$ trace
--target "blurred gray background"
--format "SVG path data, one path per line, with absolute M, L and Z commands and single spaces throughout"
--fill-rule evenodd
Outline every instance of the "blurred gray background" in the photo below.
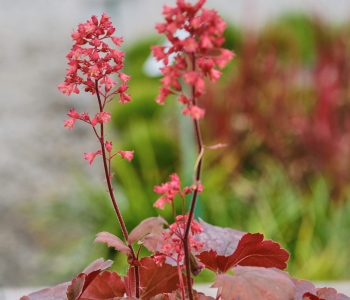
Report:
M 34 200 L 46 200 L 73 188 L 77 172 L 87 173 L 86 180 L 93 180 L 99 184 L 102 170 L 96 165 L 89 166 L 84 160 L 83 152 L 91 152 L 96 150 L 96 143 L 87 128 L 77 123 L 73 131 L 69 132 L 63 125 L 63 121 L 69 109 L 93 111 L 94 105 L 89 95 L 79 94 L 69 98 L 59 93 L 56 86 L 63 83 L 67 61 L 65 57 L 72 45 L 70 33 L 81 22 L 86 22 L 93 14 L 99 16 L 104 12 L 111 16 L 116 30 L 115 36 L 123 36 L 126 47 L 144 36 L 155 34 L 154 24 L 162 20 L 161 12 L 163 3 L 171 5 L 176 1 L 152 0 L 62 0 L 58 1 L 40 0 L 0 0 L 0 8 L 0 89 L 1 93 L 0 110 L 0 286 L 26 286 L 32 274 L 45 267 L 38 264 L 42 251 L 40 244 L 26 229 L 26 222 L 17 211 L 22 204 Z M 349 19 L 350 7 L 350 0 L 208 0 L 205 7 L 217 9 L 222 17 L 232 20 L 239 24 L 253 28 L 261 27 L 270 19 L 286 11 L 301 11 L 315 14 L 328 21 L 341 22 Z

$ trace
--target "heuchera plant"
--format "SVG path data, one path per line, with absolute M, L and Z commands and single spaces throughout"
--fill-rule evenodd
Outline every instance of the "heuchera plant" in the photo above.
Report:
M 64 94 L 79 93 L 79 88 L 83 87 L 86 92 L 96 95 L 99 106 L 99 110 L 92 119 L 87 112 L 79 113 L 73 109 L 68 113 L 69 119 L 64 121 L 64 126 L 71 130 L 78 119 L 90 125 L 100 144 L 100 149 L 90 153 L 85 153 L 85 159 L 91 164 L 97 155 L 101 155 L 109 194 L 119 221 L 124 237 L 124 241 L 116 236 L 107 232 L 98 233 L 95 242 L 105 243 L 126 255 L 129 266 L 126 276 L 122 277 L 115 272 L 106 271 L 113 261 L 105 261 L 101 258 L 92 263 L 75 278 L 71 281 L 24 296 L 21 300 L 93 300 L 129 298 L 164 300 L 190 299 L 205 300 L 213 298 L 193 290 L 193 278 L 205 267 L 217 275 L 213 286 L 218 288 L 216 299 L 230 300 L 235 299 L 245 300 L 282 299 L 308 299 L 313 300 L 350 299 L 330 288 L 317 289 L 310 282 L 289 277 L 288 273 L 281 271 L 286 268 L 289 255 L 279 244 L 270 240 L 265 240 L 261 233 L 245 233 L 228 228 L 222 228 L 208 224 L 202 220 L 198 223 L 193 217 L 198 193 L 202 193 L 204 188 L 201 182 L 201 170 L 204 150 L 221 147 L 221 144 L 210 147 L 203 146 L 199 122 L 206 112 L 198 106 L 198 99 L 205 91 L 205 77 L 212 81 L 217 81 L 221 74 L 220 70 L 235 56 L 232 52 L 220 47 L 224 41 L 222 34 L 227 24 L 218 16 L 216 11 L 202 8 L 205 0 L 200 0 L 194 5 L 178 0 L 175 7 L 164 6 L 163 13 L 166 22 L 157 24 L 156 28 L 160 34 L 165 34 L 172 46 L 153 46 L 152 51 L 157 60 L 163 60 L 165 66 L 161 70 L 164 76 L 157 102 L 162 105 L 169 94 L 175 95 L 180 103 L 184 105 L 183 114 L 192 117 L 198 148 L 198 157 L 195 167 L 196 171 L 192 186 L 182 188 L 180 180 L 177 174 L 170 175 L 170 181 L 154 187 L 154 191 L 160 196 L 153 206 L 163 209 L 166 204 L 172 205 L 174 216 L 174 224 L 169 224 L 161 217 L 151 217 L 143 221 L 129 234 L 124 223 L 114 195 L 111 180 L 113 176 L 111 169 L 111 161 L 117 154 L 131 162 L 134 151 L 113 151 L 112 142 L 105 140 L 104 124 L 111 119 L 110 112 L 105 111 L 106 105 L 118 95 L 119 102 L 124 104 L 130 100 L 130 95 L 126 94 L 129 77 L 120 71 L 123 67 L 124 52 L 111 49 L 106 42 L 110 38 L 119 48 L 124 38 L 112 37 L 115 30 L 105 13 L 99 20 L 94 16 L 84 24 L 79 24 L 77 32 L 73 31 L 72 36 L 75 43 L 71 51 L 67 56 L 69 68 L 64 83 L 57 88 Z M 176 215 L 174 200 L 182 201 L 182 215 Z M 185 194 L 193 194 L 190 209 L 186 213 Z M 150 257 L 139 257 L 141 247 L 145 247 L 153 253 Z M 188 34 L 185 39 L 180 39 L 176 34 L 180 29 Z M 111 78 L 112 73 L 118 73 L 120 84 Z M 174 63 L 170 65 L 169 55 L 174 55 Z M 189 94 L 184 93 L 186 83 L 189 87 Z M 226 274 L 229 270 L 233 271 L 233 276 Z M 138 244 L 138 251 L 133 250 Z

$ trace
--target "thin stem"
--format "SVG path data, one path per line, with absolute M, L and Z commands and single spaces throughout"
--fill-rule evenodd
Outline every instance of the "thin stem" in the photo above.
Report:
M 194 191 L 191 204 L 189 215 L 185 230 L 183 241 L 184 245 L 185 259 L 186 273 L 188 289 L 189 299 L 193 300 L 192 287 L 191 283 L 190 260 L 189 247 L 188 242 L 188 238 L 191 222 L 193 216 L 197 198 L 198 192 L 198 184 Z M 193 120 L 195 129 L 198 148 L 199 155 L 202 151 L 203 146 L 201 134 L 198 120 L 195 119 Z M 202 166 L 202 156 L 198 163 L 196 175 L 196 182 L 200 181 L 201 170 Z M 196 90 L 193 84 L 191 88 L 191 93 L 192 105 L 196 105 L 196 101 L 195 94 Z M 195 54 L 191 52 L 192 71 L 195 71 L 196 67 L 196 61 Z
M 117 204 L 114 195 L 109 174 L 109 170 L 107 164 L 107 160 L 105 151 L 104 138 L 104 129 L 103 122 L 100 127 L 101 128 L 101 132 L 99 140 L 100 141 L 104 167 L 108 189 L 109 194 L 111 199 L 120 224 L 122 229 L 125 240 L 128 241 L 128 233 L 124 222 Z M 136 293 L 136 298 L 139 298 L 139 271 L 138 266 L 135 266 L 135 273 Z M 98 88 L 98 80 L 95 80 L 95 86 L 100 110 L 101 114 L 103 112 L 103 108 Z M 132 255 L 135 260 L 137 259 L 135 255 L 135 253 L 131 245 L 129 245 Z
M 182 297 L 183 300 L 187 299 L 185 297 L 185 293 L 183 279 L 181 269 L 181 265 L 180 267 L 179 261 L 177 261 L 178 277 L 179 275 L 180 286 Z

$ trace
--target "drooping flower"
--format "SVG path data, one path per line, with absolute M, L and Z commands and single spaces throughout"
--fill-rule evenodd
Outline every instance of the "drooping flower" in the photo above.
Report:
M 205 112 L 205 110 L 198 107 L 198 106 L 193 105 L 190 107 L 186 107 L 182 112 L 184 115 L 189 114 L 190 114 L 191 118 L 195 120 L 198 120 L 204 116 Z
M 112 149 L 112 142 L 110 142 L 106 141 L 105 143 L 105 147 L 108 152 L 111 153 Z
M 126 158 L 130 163 L 133 158 L 133 155 L 134 151 L 119 151 L 116 153 L 120 154 L 122 159 L 125 158 Z
M 85 158 L 90 164 L 91 165 L 96 155 L 98 154 L 102 155 L 102 154 L 101 150 L 97 150 L 96 152 L 89 153 L 85 153 L 84 151 Z
M 78 113 L 73 109 L 72 110 L 71 109 L 67 115 L 72 118 L 77 119 L 81 118 L 80 117 L 80 114 Z
M 68 120 L 64 120 L 64 127 L 68 128 L 69 130 L 73 129 L 74 125 L 76 119 L 74 118 L 72 118 Z

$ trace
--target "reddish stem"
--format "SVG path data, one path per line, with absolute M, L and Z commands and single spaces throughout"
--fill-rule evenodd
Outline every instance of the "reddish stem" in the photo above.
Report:
M 105 151 L 104 136 L 104 129 L 103 122 L 100 127 L 101 127 L 101 132 L 99 140 L 100 141 L 104 167 L 108 189 L 109 194 L 111 199 L 120 224 L 126 241 L 128 241 L 128 233 L 124 222 L 119 209 L 116 202 L 113 191 L 109 174 L 109 170 L 107 164 L 107 160 Z M 136 293 L 136 298 L 139 298 L 140 294 L 139 283 L 139 270 L 138 266 L 135 266 L 135 275 Z M 98 88 L 98 80 L 95 80 L 95 86 L 100 110 L 101 114 L 103 112 L 103 108 Z M 129 245 L 132 255 L 135 260 L 137 260 L 135 253 L 132 247 L 132 245 Z
M 188 238 L 191 222 L 193 216 L 197 198 L 198 192 L 198 184 L 194 191 L 191 204 L 188 220 L 187 222 L 183 239 L 185 255 L 185 260 L 186 272 L 189 300 L 193 300 L 192 287 L 191 283 L 190 260 L 189 247 L 188 242 Z M 203 146 L 201 134 L 198 120 L 195 119 L 193 120 L 195 129 L 198 148 L 198 153 L 201 153 Z M 202 157 L 201 157 L 198 164 L 196 175 L 196 182 L 200 181 L 201 170 L 202 164 Z M 196 90 L 194 85 L 192 85 L 191 90 L 192 105 L 196 105 L 196 101 L 195 94 Z M 195 71 L 196 67 L 195 65 L 196 61 L 194 53 L 191 54 L 192 67 L 192 71 Z

